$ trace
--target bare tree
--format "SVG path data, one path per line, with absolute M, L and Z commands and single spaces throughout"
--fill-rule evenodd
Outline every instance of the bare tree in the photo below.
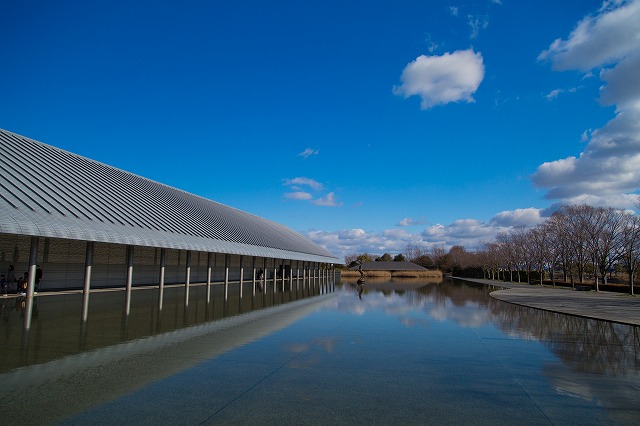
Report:
M 349 267 L 352 263 L 357 262 L 358 254 L 354 253 L 350 254 L 348 254 L 344 256 L 345 264 L 345 266 Z
M 625 219 L 626 213 L 617 209 L 609 208 L 602 211 L 603 219 L 603 226 L 597 240 L 597 248 L 596 252 L 597 262 L 602 280 L 603 284 L 607 285 L 607 273 L 619 259 L 622 233 L 624 230 Z
M 606 272 L 617 261 L 618 247 L 620 240 L 619 235 L 622 226 L 624 212 L 611 208 L 594 207 L 586 205 L 580 206 L 581 219 L 584 223 L 584 228 L 586 232 L 586 245 L 594 266 L 595 280 L 595 290 L 599 291 L 599 274 L 602 279 L 603 284 L 606 284 L 607 278 Z
M 500 280 L 500 245 L 497 243 L 487 243 L 485 244 L 483 260 L 487 265 L 490 275 L 491 279 L 495 280 L 496 279 Z
M 552 237 L 552 242 L 555 259 L 556 264 L 560 262 L 563 273 L 563 281 L 567 283 L 567 277 L 570 275 L 572 286 L 574 288 L 573 271 L 573 261 L 570 235 L 568 231 L 568 227 L 566 215 L 559 212 L 556 212 L 544 223 Z
M 437 269 L 442 270 L 445 268 L 447 261 L 447 253 L 444 247 L 433 247 L 431 251 L 431 258 L 434 264 Z
M 427 254 L 422 248 L 415 244 L 407 244 L 406 248 L 405 249 L 405 255 L 408 260 L 413 261 Z
M 546 241 L 545 254 L 547 266 L 549 270 L 552 284 L 555 288 L 555 269 L 562 260 L 563 250 L 561 238 L 561 233 L 555 232 L 557 228 L 553 220 L 548 220 L 548 221 L 539 226 L 546 235 Z
M 512 243 L 515 257 L 518 274 L 518 282 L 521 283 L 521 276 L 520 272 L 524 266 L 527 273 L 527 282 L 530 283 L 531 261 L 530 250 L 528 246 L 528 241 L 526 228 L 522 225 L 511 230 L 509 236 Z
M 502 259 L 509 273 L 509 281 L 513 283 L 513 270 L 516 266 L 517 262 L 516 255 L 513 242 L 508 234 L 504 233 L 499 233 L 496 238 L 497 242 L 499 245 L 499 252 Z
M 572 205 L 568 206 L 564 206 L 560 213 L 565 215 L 565 231 L 569 240 L 572 256 L 572 262 L 577 267 L 578 279 L 580 283 L 584 282 L 585 265 L 589 257 L 588 244 L 587 245 L 589 221 L 589 211 L 592 207 L 585 205 Z M 573 283 L 573 275 L 572 277 L 572 285 Z
M 636 216 L 626 215 L 624 219 L 623 230 L 620 235 L 619 257 L 628 275 L 629 293 L 634 296 L 634 277 L 640 258 L 640 216 Z
M 539 284 L 543 285 L 545 264 L 547 263 L 549 257 L 548 246 L 549 241 L 548 234 L 542 226 L 538 226 L 531 229 L 526 233 L 528 251 L 530 258 L 531 264 L 535 265 L 539 275 Z
M 450 249 L 447 255 L 448 259 L 448 266 L 451 271 L 458 269 L 462 269 L 466 268 L 469 264 L 470 257 L 469 254 L 463 246 L 457 245 L 453 245 Z

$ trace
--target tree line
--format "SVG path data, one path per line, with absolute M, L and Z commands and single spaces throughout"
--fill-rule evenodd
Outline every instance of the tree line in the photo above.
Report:
M 576 284 L 584 284 L 588 274 L 594 276 L 592 280 L 596 291 L 608 282 L 608 273 L 614 270 L 625 272 L 630 294 L 634 294 L 634 280 L 640 259 L 640 216 L 619 209 L 598 207 L 583 204 L 563 206 L 543 223 L 533 227 L 516 227 L 505 233 L 498 234 L 494 241 L 485 243 L 481 249 L 471 252 L 460 246 L 453 246 L 448 252 L 442 247 L 434 247 L 428 250 L 415 245 L 408 245 L 404 254 L 397 255 L 427 268 L 436 268 L 449 273 L 469 276 L 475 274 L 485 278 L 532 283 L 550 279 L 554 286 L 559 279 L 575 288 Z M 345 265 L 350 266 L 373 260 L 369 254 L 345 255 Z M 391 255 L 386 254 L 374 260 L 391 260 Z
M 385 253 L 381 256 L 370 255 L 369 253 L 364 253 L 362 254 L 349 254 L 345 256 L 345 264 L 347 268 L 352 267 L 361 264 L 374 261 L 406 261 L 406 258 L 401 252 L 394 256 L 388 253 Z
M 601 284 L 606 285 L 608 273 L 617 268 L 622 269 L 627 275 L 629 291 L 633 295 L 634 278 L 640 258 L 640 217 L 625 211 L 613 208 L 595 207 L 583 204 L 564 206 L 543 223 L 533 228 L 516 228 L 507 233 L 499 234 L 493 242 L 486 243 L 483 249 L 475 253 L 475 264 L 481 268 L 488 277 L 500 279 L 500 274 L 507 274 L 511 277 L 515 272 L 525 271 L 528 281 L 531 282 L 531 272 L 535 271 L 541 284 L 546 272 L 554 285 L 557 273 L 562 274 L 562 280 L 575 286 L 576 282 L 584 284 L 586 272 L 592 272 L 596 292 Z

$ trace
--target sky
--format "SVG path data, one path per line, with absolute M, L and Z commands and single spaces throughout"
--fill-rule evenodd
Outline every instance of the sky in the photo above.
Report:
M 352 253 L 400 253 L 410 244 L 426 249 L 461 245 L 473 251 L 515 225 L 535 226 L 564 204 L 579 203 L 635 210 L 640 186 L 640 14 L 640 0 L 572 0 L 378 1 L 374 0 L 90 1 L 8 0 L 0 3 L 0 57 L 0 128 L 40 141 L 283 224 L 340 256 Z

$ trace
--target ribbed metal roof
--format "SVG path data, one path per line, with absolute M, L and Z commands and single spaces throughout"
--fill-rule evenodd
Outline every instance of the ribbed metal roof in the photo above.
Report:
M 0 232 L 13 234 L 202 251 L 332 263 L 338 259 L 326 250 L 301 235 L 282 225 L 230 207 L 42 143 L 4 130 L 0 129 Z

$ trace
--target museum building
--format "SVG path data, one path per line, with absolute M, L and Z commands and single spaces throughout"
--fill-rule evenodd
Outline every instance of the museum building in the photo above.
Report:
M 26 273 L 30 284 L 27 296 L 32 296 L 37 266 L 43 271 L 38 291 L 82 289 L 88 294 L 90 288 L 123 287 L 130 290 L 131 286 L 184 284 L 187 294 L 190 285 L 252 280 L 255 285 L 256 271 L 264 271 L 266 280 L 285 282 L 316 280 L 321 284 L 330 284 L 334 265 L 339 259 L 305 237 L 280 224 L 7 131 L 0 129 L 0 270 L 6 277 L 11 264 L 16 278 Z

